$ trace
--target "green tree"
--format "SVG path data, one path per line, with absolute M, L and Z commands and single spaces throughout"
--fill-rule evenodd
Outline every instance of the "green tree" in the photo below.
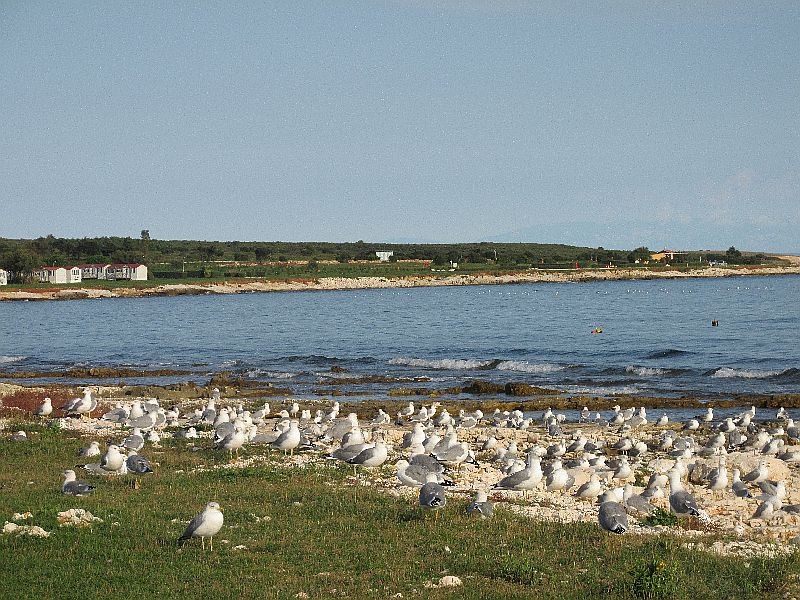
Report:
M 637 259 L 641 262 L 645 261 L 650 260 L 651 254 L 650 250 L 644 246 L 643 247 L 639 247 L 630 252 L 627 256 L 627 261 L 630 263 L 635 263 Z
M 726 256 L 730 259 L 742 258 L 741 257 L 742 255 L 740 251 L 738 250 L 733 246 L 731 246 L 726 252 Z
M 31 280 L 33 271 L 38 265 L 38 258 L 32 253 L 19 249 L 15 249 L 3 258 L 3 268 L 12 273 L 12 281 L 19 283 L 23 283 Z

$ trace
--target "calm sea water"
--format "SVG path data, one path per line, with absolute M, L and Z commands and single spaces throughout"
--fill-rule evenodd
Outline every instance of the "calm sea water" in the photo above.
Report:
M 697 394 L 714 396 L 744 393 L 800 393 L 800 312 L 797 307 L 800 277 L 776 277 L 487 286 L 157 298 L 0 303 L 0 371 L 62 369 L 74 366 L 121 366 L 192 369 L 196 381 L 216 371 L 229 370 L 288 387 L 301 396 L 326 385 L 385 394 L 390 386 L 337 384 L 344 376 L 375 375 L 431 378 L 428 387 L 458 385 L 470 379 L 521 381 L 576 393 Z M 349 370 L 343 374 L 330 372 L 334 364 Z M 590 333 L 599 326 L 602 334 Z

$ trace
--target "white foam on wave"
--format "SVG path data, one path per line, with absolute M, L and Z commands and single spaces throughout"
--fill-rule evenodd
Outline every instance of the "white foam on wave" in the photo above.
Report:
M 436 360 L 401 357 L 388 360 L 390 364 L 408 366 L 422 368 L 444 370 L 462 370 L 479 369 L 489 365 L 492 361 L 486 361 L 466 359 L 440 359 Z
M 498 370 L 512 371 L 519 372 L 537 374 L 544 374 L 557 372 L 565 370 L 567 368 L 562 365 L 548 363 L 532 364 L 526 361 L 503 361 L 496 366 Z
M 635 385 L 624 385 L 622 386 L 598 386 L 594 387 L 582 386 L 566 386 L 567 392 L 600 396 L 607 396 L 615 394 L 632 395 L 638 394 L 641 391 L 639 387 Z
M 723 367 L 716 370 L 711 376 L 715 378 L 734 378 L 757 379 L 764 379 L 774 377 L 782 374 L 785 371 L 779 370 L 771 370 L 767 371 L 752 369 L 740 369 L 725 367 Z
M 247 372 L 246 374 L 249 378 L 264 377 L 275 379 L 290 379 L 296 377 L 298 373 L 284 372 L 270 371 L 259 369 L 254 369 Z
M 629 373 L 644 377 L 659 376 L 667 374 L 668 370 L 660 368 L 654 367 L 645 367 L 632 365 L 628 365 L 625 370 Z
M 0 364 L 5 364 L 17 362 L 24 360 L 24 359 L 28 357 L 22 356 L 0 356 Z

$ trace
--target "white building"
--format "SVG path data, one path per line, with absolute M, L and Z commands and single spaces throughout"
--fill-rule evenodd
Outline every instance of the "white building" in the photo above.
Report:
M 37 274 L 40 282 L 45 283 L 57 284 L 62 283 L 67 283 L 67 269 L 63 267 L 42 267 Z
M 80 283 L 82 280 L 82 272 L 80 266 L 71 266 L 66 268 L 67 272 L 67 279 L 66 283 Z
M 81 271 L 81 267 L 77 266 L 72 266 L 68 267 L 43 267 L 38 271 L 34 272 L 34 276 L 37 277 L 40 283 L 60 284 L 65 283 L 78 283 L 82 281 Z
M 107 266 L 106 273 L 106 279 L 144 281 L 148 279 L 147 267 L 142 264 L 113 264 Z
M 108 264 L 84 264 L 80 266 L 82 279 L 106 279 L 106 275 L 107 269 L 111 266 Z
M 0 269 L 0 285 L 7 285 L 8 281 L 8 272 L 2 269 Z
M 394 254 L 393 251 L 376 251 L 376 255 L 381 262 L 388 262 L 390 258 Z

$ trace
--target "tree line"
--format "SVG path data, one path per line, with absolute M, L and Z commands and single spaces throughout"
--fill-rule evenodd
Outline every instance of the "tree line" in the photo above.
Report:
M 125 237 L 61 238 L 49 235 L 33 239 L 14 239 L 0 238 L 0 267 L 16 275 L 16 280 L 22 280 L 35 269 L 42 266 L 102 263 L 142 263 L 150 266 L 161 265 L 160 271 L 177 272 L 187 263 L 210 263 L 216 261 L 227 261 L 245 263 L 261 263 L 299 261 L 314 263 L 333 260 L 343 263 L 354 261 L 377 261 L 376 251 L 393 251 L 392 260 L 423 260 L 440 266 L 454 262 L 465 264 L 487 264 L 512 267 L 526 266 L 543 267 L 574 266 L 621 265 L 649 261 L 651 252 L 647 247 L 641 247 L 631 251 L 571 246 L 558 244 L 481 242 L 445 244 L 391 244 L 360 241 L 352 242 L 265 242 L 166 240 L 152 239 L 148 230 L 142 230 L 139 238 Z M 706 256 L 706 260 L 724 260 L 731 264 L 765 261 L 764 255 L 743 255 L 733 247 L 723 254 Z M 698 262 L 700 253 L 692 253 L 686 259 L 691 262 Z

